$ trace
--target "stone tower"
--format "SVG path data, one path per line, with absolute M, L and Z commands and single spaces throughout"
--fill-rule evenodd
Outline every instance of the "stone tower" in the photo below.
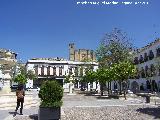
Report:
M 74 43 L 70 43 L 69 46 L 69 60 L 74 61 L 75 59 L 75 47 Z
M 77 49 L 75 48 L 75 44 L 74 43 L 70 43 L 69 46 L 69 60 L 74 61 L 86 61 L 84 60 L 91 61 L 96 61 L 96 59 L 95 52 L 93 50 L 85 49 Z

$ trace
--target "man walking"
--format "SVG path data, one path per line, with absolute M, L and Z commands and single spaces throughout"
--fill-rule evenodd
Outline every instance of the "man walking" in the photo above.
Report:
M 23 89 L 23 85 L 19 85 L 17 91 L 16 92 L 17 100 L 17 104 L 15 112 L 17 112 L 18 109 L 21 104 L 20 112 L 20 115 L 24 115 L 22 113 L 24 100 L 25 93 Z

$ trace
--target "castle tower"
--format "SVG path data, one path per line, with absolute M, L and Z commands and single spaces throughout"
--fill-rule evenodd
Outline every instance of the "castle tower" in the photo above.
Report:
M 75 59 L 75 47 L 74 43 L 70 43 L 69 46 L 69 60 L 74 61 Z

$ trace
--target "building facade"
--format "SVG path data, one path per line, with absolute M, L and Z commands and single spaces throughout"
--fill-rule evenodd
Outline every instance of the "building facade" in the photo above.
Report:
M 73 78 L 76 82 L 75 83 L 75 87 L 78 88 L 82 87 L 80 86 L 82 85 L 78 82 L 80 78 L 85 72 L 85 68 L 89 65 L 93 67 L 93 70 L 96 70 L 98 68 L 98 64 L 95 62 L 84 62 L 70 61 L 63 59 L 50 59 L 44 58 L 46 59 L 32 59 L 27 61 L 26 66 L 27 70 L 33 70 L 34 72 L 38 77 L 38 79 L 33 81 L 33 83 L 29 82 L 29 80 L 26 86 L 26 87 L 28 86 L 32 87 L 33 85 L 38 86 L 40 86 L 41 85 L 43 81 L 48 80 L 56 80 L 66 89 L 68 89 L 69 85 L 68 83 L 64 83 L 65 77 L 65 76 L 69 75 L 73 75 L 75 77 Z M 92 83 L 91 87 L 96 87 L 94 83 L 94 86 Z
M 0 49 L 0 68 L 1 66 L 0 73 L 0 87 L 2 91 L 0 92 L 6 93 L 10 92 L 10 87 L 12 83 L 12 77 L 14 73 L 14 70 L 13 69 L 15 65 L 17 62 L 17 55 L 16 53 L 6 49 Z
M 134 79 L 130 79 L 129 82 L 129 89 L 131 89 L 133 91 L 160 91 L 160 39 L 158 39 L 153 42 L 142 48 L 137 50 L 134 54 L 134 59 L 133 61 L 137 68 L 138 73 L 135 77 Z
M 94 51 L 93 50 L 85 49 L 77 49 L 76 50 L 75 45 L 76 44 L 72 43 L 70 44 L 69 45 L 69 60 L 72 61 L 96 61 L 96 56 Z

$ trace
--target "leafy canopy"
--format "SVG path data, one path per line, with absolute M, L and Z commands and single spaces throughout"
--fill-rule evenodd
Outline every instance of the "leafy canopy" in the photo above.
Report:
M 18 74 L 16 75 L 15 76 L 13 79 L 14 82 L 19 82 L 17 83 L 23 84 L 27 83 L 27 79 L 29 79 L 33 80 L 37 78 L 37 77 L 32 70 L 28 70 L 28 72 L 25 67 L 26 66 L 20 66 Z

